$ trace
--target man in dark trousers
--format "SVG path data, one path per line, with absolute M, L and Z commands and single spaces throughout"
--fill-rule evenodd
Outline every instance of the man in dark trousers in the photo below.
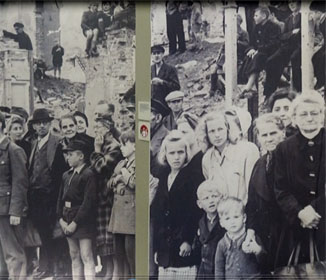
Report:
M 32 221 L 39 232 L 42 242 L 40 250 L 39 271 L 35 276 L 41 278 L 48 275 L 52 276 L 56 258 L 55 259 L 56 246 L 55 242 L 52 238 L 52 233 L 56 220 L 56 206 L 62 175 L 68 168 L 63 156 L 62 147 L 60 143 L 60 139 L 50 133 L 50 129 L 52 118 L 49 114 L 48 110 L 44 108 L 34 110 L 31 122 L 38 138 L 32 144 L 32 150 L 29 162 L 29 172 L 30 184 L 28 197 L 29 207 L 29 214 Z
M 166 4 L 166 14 L 167 30 L 167 34 L 169 41 L 169 55 L 176 53 L 177 49 L 177 41 L 178 43 L 178 51 L 181 53 L 185 51 L 186 50 L 185 37 L 183 23 L 180 11 L 179 10 L 179 3 L 174 1 L 167 1 Z
M 19 46 L 20 49 L 33 50 L 32 43 L 29 36 L 24 32 L 24 26 L 22 23 L 18 22 L 17 22 L 13 25 L 17 34 L 12 33 L 5 30 L 3 30 L 3 36 L 6 37 L 10 38 L 18 42 Z
M 300 11 L 301 1 L 289 1 L 289 7 L 292 13 L 285 21 L 284 32 L 281 36 L 281 47 L 270 57 L 268 59 L 266 63 L 266 80 L 264 90 L 264 95 L 268 98 L 276 90 L 284 69 L 288 64 L 291 60 L 293 83 L 294 87 L 298 92 L 301 91 L 301 30 L 301 16 Z
M 152 58 L 151 75 L 151 98 L 159 101 L 167 106 L 165 98 L 170 92 L 180 89 L 180 86 L 177 71 L 175 67 L 167 64 L 163 61 L 164 52 L 164 48 L 160 45 L 154 45 L 151 49 Z
M 28 177 L 26 166 L 26 156 L 23 149 L 12 143 L 4 133 L 5 125 L 5 116 L 0 112 L 0 244 L 2 248 L 3 256 L 9 272 L 9 279 L 14 279 L 21 280 L 26 279 L 26 259 L 22 235 L 22 218 L 26 216 L 27 208 L 27 199 Z M 0 275 L 1 277 L 7 275 Z

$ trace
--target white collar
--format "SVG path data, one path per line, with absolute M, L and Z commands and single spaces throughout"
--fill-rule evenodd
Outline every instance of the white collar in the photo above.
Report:
M 47 134 L 47 135 L 40 139 L 38 137 L 38 149 L 40 149 L 48 142 L 50 133 Z
M 81 171 L 85 165 L 85 162 L 84 164 L 78 167 L 73 169 L 74 171 L 74 173 L 80 174 Z

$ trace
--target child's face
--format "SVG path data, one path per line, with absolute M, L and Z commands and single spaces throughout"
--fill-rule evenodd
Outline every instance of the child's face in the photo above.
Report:
M 178 142 L 169 143 L 167 144 L 166 149 L 166 158 L 167 162 L 173 171 L 174 170 L 180 170 L 183 166 L 185 162 L 186 158 L 186 151 L 185 144 L 181 141 L 176 141 Z
M 135 150 L 135 143 L 133 143 L 129 141 L 127 141 L 127 142 L 123 144 L 122 142 L 120 147 L 123 157 L 128 158 L 133 154 L 134 154 Z
M 68 151 L 67 156 L 67 158 L 69 166 L 75 168 L 79 166 L 83 163 L 83 156 L 82 152 L 78 151 Z
M 203 209 L 207 214 L 216 214 L 217 210 L 217 204 L 219 196 L 217 192 L 218 191 L 210 190 L 206 190 L 202 192 L 201 192 L 198 197 L 198 204 L 199 208 Z
M 266 19 L 266 16 L 262 13 L 260 11 L 256 11 L 254 15 L 254 20 L 256 25 L 260 24 L 262 22 Z
M 230 209 L 228 212 L 223 214 L 220 218 L 220 223 L 222 227 L 226 229 L 228 233 L 234 234 L 238 233 L 244 228 L 245 224 L 246 218 L 245 214 L 242 213 L 240 209 Z
M 207 121 L 207 129 L 208 139 L 211 144 L 215 147 L 219 149 L 224 147 L 227 141 L 227 128 L 223 119 L 220 118 L 215 120 Z

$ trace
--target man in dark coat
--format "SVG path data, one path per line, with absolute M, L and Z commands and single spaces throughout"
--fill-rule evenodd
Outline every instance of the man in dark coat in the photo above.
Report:
M 5 124 L 5 116 L 0 112 L 0 243 L 5 261 L 8 269 L 10 279 L 17 279 L 21 280 L 26 279 L 26 258 L 24 250 L 24 246 L 22 236 L 22 218 L 26 216 L 27 208 L 27 198 L 28 178 L 26 166 L 26 156 L 23 150 L 8 139 L 4 134 Z M 1 277 L 6 275 L 0 275 Z
M 161 45 L 156 45 L 151 48 L 152 60 L 153 64 L 151 67 L 151 98 L 159 101 L 167 106 L 165 98 L 169 93 L 176 90 L 180 90 L 180 86 L 177 71 L 175 67 L 167 64 L 163 61 L 164 49 Z
M 50 133 L 50 129 L 52 118 L 47 109 L 41 108 L 34 111 L 31 122 L 38 138 L 32 144 L 32 151 L 29 160 L 29 169 L 30 187 L 28 196 L 29 200 L 29 211 L 30 217 L 35 226 L 38 230 L 42 241 L 42 245 L 40 251 L 39 276 L 52 275 L 53 268 L 55 260 L 55 251 L 56 247 L 52 237 L 52 233 L 56 220 L 56 206 L 62 175 L 68 168 L 63 155 L 62 147 L 60 143 L 60 139 Z
M 291 1 L 288 5 L 292 12 L 292 13 L 285 21 L 284 32 L 281 36 L 281 47 L 270 57 L 268 59 L 266 63 L 266 80 L 264 88 L 264 94 L 267 98 L 276 90 L 284 69 L 288 64 L 291 60 L 293 83 L 294 87 L 298 93 L 301 89 L 301 22 L 300 5 L 300 1 Z
M 280 256 L 287 254 L 288 258 L 297 241 L 301 243 L 301 249 L 299 258 L 299 262 L 309 262 L 309 236 L 312 235 L 321 260 L 325 260 L 325 129 L 322 127 L 324 122 L 324 108 L 325 104 L 323 99 L 317 91 L 310 94 L 302 94 L 293 101 L 293 120 L 299 129 L 298 133 L 288 138 L 277 147 L 275 153 L 275 174 L 274 188 L 276 199 L 293 234 L 293 239 L 290 237 L 284 239 L 281 248 Z
M 33 50 L 32 43 L 29 36 L 24 32 L 24 26 L 22 23 L 18 22 L 17 22 L 13 25 L 17 34 L 12 33 L 5 30 L 3 30 L 3 36 L 6 37 L 10 38 L 18 42 L 19 46 L 20 49 Z
M 275 52 L 279 46 L 280 27 L 276 24 L 269 20 L 270 13 L 268 7 L 260 7 L 255 10 L 254 20 L 256 24 L 251 34 L 249 34 L 250 38 L 250 45 L 246 52 L 246 56 L 244 60 L 243 64 L 239 72 L 239 76 L 244 80 L 248 79 L 247 83 L 243 91 L 240 96 L 242 98 L 250 96 L 252 89 L 254 85 L 257 80 L 259 74 L 265 67 L 267 58 Z

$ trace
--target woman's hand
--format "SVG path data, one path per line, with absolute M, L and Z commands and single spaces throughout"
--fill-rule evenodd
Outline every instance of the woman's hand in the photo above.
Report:
M 311 205 L 308 205 L 302 210 L 298 213 L 298 218 L 299 218 L 301 222 L 301 226 L 304 228 L 311 228 L 309 229 L 316 228 L 321 218 L 321 217 L 314 209 Z
M 251 253 L 250 247 L 250 243 L 255 240 L 255 231 L 251 229 L 249 229 L 248 228 L 246 237 L 243 243 L 242 244 L 242 248 L 243 252 L 247 253 Z
M 191 251 L 191 247 L 189 243 L 185 242 L 183 242 L 180 247 L 179 255 L 182 257 L 190 256 Z
M 95 138 L 94 144 L 94 148 L 95 152 L 100 153 L 101 151 L 102 146 L 104 143 L 104 136 L 100 135 L 97 135 Z

